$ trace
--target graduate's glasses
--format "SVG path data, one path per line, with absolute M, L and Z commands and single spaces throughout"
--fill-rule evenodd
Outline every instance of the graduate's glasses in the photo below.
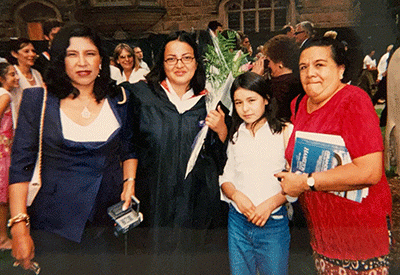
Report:
M 164 60 L 165 63 L 170 66 L 175 65 L 180 61 L 184 64 L 188 64 L 192 63 L 195 58 L 196 57 L 188 56 L 184 56 L 180 58 L 172 57 L 170 57 Z

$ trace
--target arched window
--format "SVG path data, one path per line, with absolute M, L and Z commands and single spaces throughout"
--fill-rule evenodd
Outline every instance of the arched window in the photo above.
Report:
M 236 30 L 240 30 L 246 33 L 253 32 L 270 31 L 274 31 L 283 27 L 288 22 L 287 17 L 289 1 L 287 0 L 232 0 L 227 3 L 226 7 L 228 18 L 228 27 Z

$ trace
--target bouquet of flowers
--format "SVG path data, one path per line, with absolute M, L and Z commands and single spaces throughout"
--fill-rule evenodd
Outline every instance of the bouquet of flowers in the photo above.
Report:
M 204 59 L 207 80 L 206 87 L 208 91 L 207 100 L 208 103 L 207 110 L 215 109 L 218 102 L 222 101 L 226 107 L 230 109 L 231 105 L 229 95 L 229 89 L 235 77 L 249 70 L 251 66 L 247 59 L 248 54 L 243 54 L 242 50 L 235 50 L 238 37 L 238 34 L 234 31 L 230 31 L 226 31 L 227 37 L 225 37 L 219 33 L 217 37 L 213 39 L 213 46 L 207 44 L 207 50 L 205 54 L 205 61 Z M 225 105 L 226 102 L 229 105 Z
M 237 37 L 237 33 L 234 31 L 227 31 L 227 39 L 219 33 L 217 37 L 213 37 L 213 46 L 207 44 L 207 50 L 205 54 L 206 84 L 206 88 L 208 92 L 206 96 L 206 104 L 207 112 L 215 110 L 219 102 L 220 102 L 231 111 L 232 104 L 229 93 L 230 89 L 235 77 L 249 70 L 251 66 L 246 58 L 248 54 L 243 54 L 242 50 L 235 50 Z M 208 132 L 208 126 L 204 126 L 197 135 L 192 146 L 192 152 L 187 167 L 185 177 L 188 175 L 193 168 Z

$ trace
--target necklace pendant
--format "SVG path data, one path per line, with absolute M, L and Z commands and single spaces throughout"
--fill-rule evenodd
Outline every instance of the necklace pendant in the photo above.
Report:
M 83 109 L 83 111 L 81 113 L 82 118 L 89 119 L 91 115 L 90 111 L 88 109 L 86 105 Z

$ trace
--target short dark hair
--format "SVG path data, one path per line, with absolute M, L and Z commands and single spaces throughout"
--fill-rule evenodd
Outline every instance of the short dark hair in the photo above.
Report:
M 61 27 L 63 26 L 63 22 L 62 22 L 57 19 L 51 18 L 52 19 L 47 19 L 43 24 L 43 34 L 47 36 L 49 36 L 49 35 L 53 28 Z
M 7 60 L 8 62 L 14 65 L 16 65 L 18 64 L 18 60 L 14 57 L 13 57 L 11 53 L 14 52 L 16 53 L 21 49 L 25 47 L 30 44 L 34 45 L 30 39 L 24 37 L 20 37 L 16 39 L 11 39 L 10 42 L 9 55 L 8 53 Z
M 298 66 L 299 58 L 299 48 L 296 43 L 294 38 L 289 37 L 286 35 L 282 34 L 273 37 L 265 43 L 263 50 L 265 55 L 275 63 L 282 62 L 283 66 L 292 70 L 297 70 Z
M 278 107 L 276 99 L 273 96 L 273 92 L 270 83 L 265 80 L 264 77 L 250 71 L 243 74 L 239 75 L 234 81 L 231 87 L 230 94 L 232 102 L 234 102 L 234 95 L 236 91 L 240 88 L 246 89 L 257 93 L 261 96 L 268 101 L 263 116 L 253 123 L 252 128 L 263 118 L 266 118 L 270 128 L 273 133 L 278 133 L 282 131 L 284 124 L 284 122 L 276 117 Z M 238 114 L 235 107 L 233 108 L 232 119 L 232 124 L 229 133 L 229 139 L 234 143 L 233 138 L 243 121 Z
M 190 82 L 190 88 L 193 88 L 194 94 L 197 95 L 204 90 L 206 78 L 205 74 L 205 70 L 203 64 L 202 59 L 199 53 L 194 37 L 190 34 L 184 31 L 177 31 L 169 34 L 161 49 L 157 58 L 154 66 L 151 70 L 145 77 L 149 85 L 154 89 L 162 81 L 166 78 L 164 67 L 164 55 L 166 46 L 169 42 L 174 41 L 178 41 L 183 42 L 188 44 L 192 47 L 194 54 L 195 59 L 197 63 L 197 68 L 193 77 Z
M 110 77 L 110 69 L 109 58 L 105 50 L 103 49 L 100 37 L 95 31 L 86 25 L 79 23 L 72 23 L 62 28 L 58 33 L 53 42 L 50 52 L 51 58 L 49 67 L 44 76 L 44 78 L 48 91 L 60 99 L 63 99 L 67 97 L 72 93 L 76 98 L 79 94 L 79 91 L 72 84 L 65 70 L 65 63 L 66 51 L 70 44 L 70 38 L 75 37 L 82 37 L 90 39 L 99 51 L 100 56 L 102 60 L 99 76 L 95 80 L 93 92 L 98 102 L 108 95 L 113 96 L 117 95 L 117 89 L 115 85 L 115 81 L 112 81 Z
M 347 83 L 349 80 L 348 71 L 347 69 L 349 64 L 345 49 L 345 46 L 340 42 L 330 37 L 324 37 L 320 38 L 313 38 L 309 40 L 305 46 L 301 50 L 300 54 L 306 49 L 313 47 L 329 47 L 331 50 L 331 56 L 334 61 L 338 66 L 342 66 L 342 64 L 345 68 L 345 69 L 342 81 L 343 83 Z
M 215 31 L 218 27 L 222 27 L 222 24 L 217 21 L 210 21 L 208 24 L 208 28 L 213 31 Z

